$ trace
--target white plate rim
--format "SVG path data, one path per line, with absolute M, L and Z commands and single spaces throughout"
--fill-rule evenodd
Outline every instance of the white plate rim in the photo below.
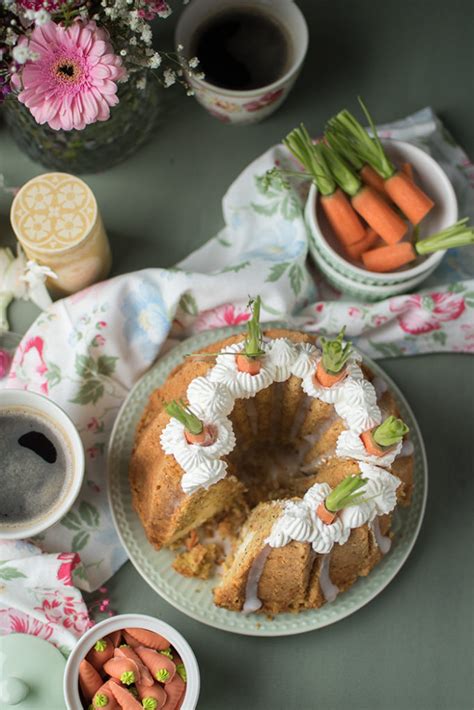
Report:
M 306 610 L 297 614 L 280 614 L 276 618 L 286 616 L 293 618 L 315 619 L 303 628 L 293 629 L 274 629 L 266 627 L 266 617 L 258 614 L 248 615 L 255 620 L 254 628 L 234 628 L 223 621 L 208 620 L 204 615 L 197 614 L 173 598 L 148 577 L 147 572 L 135 558 L 122 530 L 115 506 L 112 483 L 112 452 L 122 416 L 145 378 L 150 377 L 150 372 L 157 367 L 166 366 L 174 357 L 195 351 L 196 347 L 206 347 L 201 341 L 205 337 L 211 343 L 246 330 L 244 325 L 218 328 L 191 336 L 178 344 L 159 358 L 149 370 L 142 375 L 132 388 L 118 411 L 110 437 L 107 452 L 107 480 L 108 500 L 113 522 L 120 541 L 126 552 L 130 561 L 140 575 L 154 591 L 172 606 L 196 621 L 221 630 L 242 635 L 262 637 L 275 637 L 295 635 L 312 631 L 328 626 L 349 616 L 365 606 L 382 592 L 395 577 L 401 569 L 411 553 L 419 534 L 425 513 L 428 488 L 428 466 L 426 452 L 420 429 L 412 410 L 399 388 L 377 363 L 360 351 L 363 361 L 375 374 L 384 379 L 393 394 L 409 415 L 411 439 L 416 441 L 420 458 L 420 481 L 422 489 L 417 522 L 409 540 L 404 542 L 405 548 L 399 561 L 383 578 L 373 591 L 368 591 L 361 602 L 357 602 L 348 609 L 336 612 L 336 617 L 324 620 L 316 618 L 319 612 L 328 608 L 337 608 L 338 600 L 346 600 L 348 595 L 360 581 L 370 579 L 382 567 L 383 559 L 366 578 L 359 578 L 349 590 L 339 595 L 333 603 L 324 605 L 321 609 Z M 281 322 L 271 322 L 263 324 L 263 329 L 280 328 L 295 330 L 291 325 Z M 243 617 L 239 612 L 228 612 L 215 607 L 226 614 L 238 614 Z M 157 384 L 147 393 L 147 399 Z M 177 365 L 171 363 L 169 371 Z

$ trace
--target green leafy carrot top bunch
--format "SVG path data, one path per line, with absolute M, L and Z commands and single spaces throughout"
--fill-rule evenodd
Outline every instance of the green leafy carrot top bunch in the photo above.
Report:
M 321 206 L 333 231 L 350 259 L 361 260 L 368 270 L 382 272 L 393 271 L 413 261 L 417 255 L 467 244 L 474 243 L 474 229 L 468 226 L 468 219 L 461 220 L 449 228 L 413 244 L 406 239 L 408 228 L 407 220 L 416 228 L 434 206 L 433 200 L 416 184 L 411 164 L 406 163 L 399 170 L 388 157 L 378 136 L 374 122 L 364 103 L 359 99 L 363 113 L 371 128 L 372 136 L 348 110 L 343 110 L 328 121 L 323 141 L 314 144 L 303 124 L 289 133 L 283 142 L 305 169 L 302 173 L 273 169 L 267 173 L 268 181 L 279 179 L 282 186 L 286 175 L 310 178 L 318 189 Z

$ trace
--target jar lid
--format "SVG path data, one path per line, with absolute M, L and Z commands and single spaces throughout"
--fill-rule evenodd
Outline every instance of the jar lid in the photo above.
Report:
M 47 708 L 59 710 L 65 707 L 62 690 L 63 675 L 66 661 L 62 654 L 50 643 L 33 636 L 25 634 L 12 634 L 0 638 L 0 707 L 6 709 L 11 707 L 26 710 L 43 710 Z
M 56 254 L 75 247 L 89 235 L 97 219 L 97 204 L 91 189 L 81 179 L 66 173 L 46 173 L 31 179 L 18 192 L 13 202 L 11 210 L 11 223 L 19 242 L 28 250 L 44 254 Z

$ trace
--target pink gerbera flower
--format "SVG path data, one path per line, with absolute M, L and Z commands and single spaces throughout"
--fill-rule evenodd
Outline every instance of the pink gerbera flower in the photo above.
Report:
M 106 32 L 93 21 L 86 22 L 78 21 L 66 28 L 51 21 L 41 26 L 36 26 L 29 39 L 29 49 L 38 56 L 26 63 L 21 73 L 21 90 L 17 98 L 27 106 L 39 124 L 46 123 L 55 130 L 82 130 L 87 124 L 109 119 L 110 107 L 118 103 L 116 81 L 126 76 L 120 57 L 114 54 Z M 19 42 L 28 42 L 23 36 Z

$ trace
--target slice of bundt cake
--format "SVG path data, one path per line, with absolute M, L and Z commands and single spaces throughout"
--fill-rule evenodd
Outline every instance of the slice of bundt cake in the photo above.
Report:
M 188 358 L 171 373 L 164 384 L 152 394 L 139 425 L 130 464 L 130 480 L 133 502 L 150 542 L 159 549 L 183 539 L 191 530 L 241 504 L 252 511 L 241 529 L 238 542 L 226 561 L 224 574 L 215 591 L 215 604 L 234 610 L 260 610 L 271 613 L 317 607 L 370 571 L 389 545 L 390 514 L 397 502 L 405 506 L 410 501 L 413 459 L 406 439 L 407 429 L 401 420 L 393 397 L 381 379 L 372 377 L 341 333 L 334 340 L 326 340 L 304 333 L 281 329 L 261 330 L 259 323 L 259 299 L 255 301 L 246 332 L 221 341 Z M 356 484 L 361 488 L 358 499 L 341 499 L 341 491 Z M 337 507 L 325 521 L 319 516 L 327 499 Z

